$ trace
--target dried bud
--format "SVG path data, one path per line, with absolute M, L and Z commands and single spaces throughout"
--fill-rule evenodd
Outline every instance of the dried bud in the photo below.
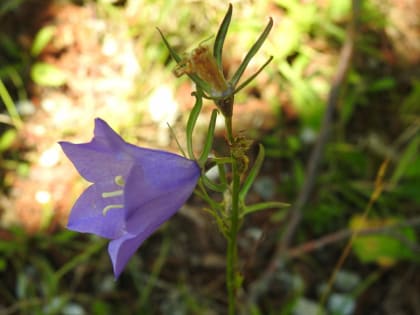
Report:
M 248 155 L 247 157 L 247 152 L 254 141 L 245 137 L 245 136 L 240 135 L 236 137 L 235 136 L 233 143 L 230 144 L 233 157 L 238 161 L 238 167 L 239 171 L 241 174 L 245 173 L 248 168 L 249 160 Z
M 201 79 L 210 85 L 214 91 L 214 95 L 212 96 L 218 97 L 222 96 L 226 91 L 228 89 L 228 85 L 223 75 L 222 71 L 218 67 L 216 61 L 208 46 L 200 45 L 198 48 L 194 49 L 192 53 L 186 57 L 181 60 L 181 61 L 174 70 L 175 75 L 179 77 L 184 74 L 195 74 Z

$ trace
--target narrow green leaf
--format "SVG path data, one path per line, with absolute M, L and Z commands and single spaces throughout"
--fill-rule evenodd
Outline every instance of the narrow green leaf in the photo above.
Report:
M 246 197 L 248 192 L 256 178 L 262 165 L 264 159 L 265 153 L 264 146 L 261 144 L 259 144 L 259 151 L 256 159 L 243 184 L 239 194 L 239 200 L 244 201 Z
M 172 48 L 159 28 L 157 28 L 158 31 L 164 43 L 173 59 L 178 63 L 183 59 L 172 49 Z
M 211 162 L 213 162 L 217 164 L 218 165 L 231 164 L 232 162 L 232 158 L 230 157 L 212 157 L 211 160 Z
M 43 86 L 58 87 L 64 85 L 67 81 L 67 77 L 66 73 L 54 65 L 42 62 L 37 62 L 32 66 L 31 71 L 31 77 L 36 84 Z
M 57 27 L 49 25 L 51 26 L 46 26 L 40 29 L 36 35 L 31 48 L 31 54 L 33 57 L 37 57 L 52 39 L 55 33 L 56 28 Z
M 28 99 L 28 94 L 26 89 L 26 85 L 21 75 L 22 72 L 25 67 L 22 62 L 22 64 L 13 64 L 6 66 L 0 68 L 0 78 L 5 77 L 3 76 L 8 76 L 14 85 L 17 93 L 17 99 L 21 100 L 25 100 Z M 1 42 L 0 45 L 1 47 Z
M 171 135 L 174 139 L 177 145 L 180 152 L 181 152 L 182 156 L 187 157 L 180 143 L 179 142 L 173 129 L 168 122 L 167 125 L 169 129 Z M 189 157 L 192 159 L 194 158 Z
M 222 185 L 225 185 L 223 186 L 227 187 L 227 180 L 225 166 L 224 164 L 217 164 L 219 176 L 219 179 Z
M 189 78 L 199 87 L 208 94 L 210 94 L 212 90 L 211 86 L 205 81 L 203 80 L 198 76 L 194 74 L 188 74 Z M 205 94 L 202 96 L 208 99 L 213 99 L 208 95 Z
M 273 25 L 273 21 L 271 17 L 270 16 L 269 22 L 263 32 L 260 36 L 247 54 L 239 67 L 235 73 L 230 81 L 230 82 L 234 88 L 239 81 L 250 61 L 260 48 L 264 42 L 270 32 Z
M 8 129 L 2 132 L 4 133 L 0 136 L 0 152 L 3 152 L 10 148 L 17 138 L 18 137 L 17 134 L 16 130 L 12 129 Z
M 218 112 L 215 108 L 212 112 L 207 135 L 203 150 L 200 157 L 198 161 L 199 165 L 204 165 L 204 164 L 208 158 L 209 153 L 212 147 L 214 136 L 215 126 Z
M 217 34 L 216 37 L 214 45 L 213 52 L 215 58 L 219 69 L 222 69 L 222 57 L 223 47 L 226 35 L 228 30 L 232 15 L 232 4 L 229 4 L 229 7 L 227 12 L 220 26 Z
M 235 94 L 238 92 L 251 82 L 256 76 L 258 76 L 261 71 L 272 61 L 273 57 L 274 56 L 270 56 L 270 58 L 259 68 L 260 69 L 248 78 L 236 88 L 233 94 Z
M 210 85 L 194 74 L 188 74 L 188 75 L 193 82 L 204 91 L 209 94 L 211 91 L 211 89 Z M 176 62 L 177 64 L 181 62 L 183 60 L 182 59 L 175 51 L 170 45 L 163 34 L 159 28 L 157 28 L 158 32 L 160 33 L 161 37 L 171 56 Z M 205 95 L 203 95 L 207 98 L 211 98 L 209 96 Z
M 407 170 L 415 165 L 415 161 L 419 156 L 418 154 L 420 146 L 420 136 L 417 136 L 408 144 L 404 151 L 399 158 L 399 160 L 391 177 L 390 182 L 392 185 L 396 186 L 398 183 L 404 176 Z
M 202 108 L 202 93 L 200 89 L 197 89 L 197 92 L 195 93 L 196 101 L 193 108 L 190 113 L 188 120 L 186 129 L 187 141 L 187 148 L 188 154 L 190 159 L 195 159 L 192 146 L 193 133 L 196 123 L 197 120 Z
M 251 213 L 253 213 L 265 210 L 272 209 L 282 209 L 286 208 L 290 206 L 290 204 L 281 202 L 277 202 L 273 201 L 271 202 L 264 202 L 245 207 L 243 212 L 241 214 L 241 218 L 242 218 Z
M 201 177 L 203 181 L 203 184 L 208 188 L 216 192 L 218 192 L 222 193 L 226 190 L 226 186 L 225 185 L 216 183 L 208 178 L 206 175 L 202 175 Z
M 203 182 L 203 180 L 201 176 L 198 182 L 197 187 L 194 191 L 194 195 L 195 194 L 201 198 L 209 204 L 210 208 L 218 214 L 222 214 L 223 208 L 222 204 L 217 202 L 210 197 Z
M 12 122 L 16 129 L 19 129 L 22 125 L 22 121 L 15 105 L 15 104 L 2 80 L 0 78 L 0 98 L 3 102 L 10 117 Z

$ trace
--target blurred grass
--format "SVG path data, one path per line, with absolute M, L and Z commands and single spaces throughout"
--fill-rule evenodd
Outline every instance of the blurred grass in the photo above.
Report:
M 328 146 L 314 197 L 305 216 L 299 237 L 302 242 L 346 226 L 354 214 L 363 211 L 374 186 L 373 179 L 378 165 L 389 156 L 392 160 L 384 192 L 372 210 L 374 216 L 384 218 L 418 216 L 420 171 L 419 139 L 420 87 L 418 79 L 407 80 L 402 70 L 384 59 L 382 40 L 387 21 L 372 1 L 365 1 L 361 20 L 363 32 L 359 34 L 356 57 L 338 111 L 332 140 Z M 130 263 L 121 280 L 114 282 L 104 240 L 63 230 L 28 235 L 20 228 L 8 227 L 0 229 L 0 314 L 223 314 L 223 294 L 200 279 L 208 270 L 191 271 L 193 256 L 203 254 L 191 252 L 185 260 L 189 265 L 182 266 L 173 261 L 182 240 L 168 237 L 166 229 L 146 243 Z M 239 95 L 238 100 L 243 103 L 254 92 L 266 105 L 277 109 L 277 126 L 265 134 L 260 133 L 270 163 L 281 163 L 283 169 L 276 188 L 285 201 L 292 200 L 302 185 L 307 154 L 318 132 L 339 49 L 345 39 L 345 27 L 349 17 L 350 0 L 332 0 L 323 5 L 319 1 L 265 0 L 253 5 L 250 1 L 235 2 L 232 24 L 227 36 L 224 67 L 229 78 L 266 23 L 268 15 L 275 18 L 275 27 L 254 63 L 260 65 L 271 55 L 276 57 L 258 81 Z M 176 80 L 171 74 L 174 64 L 156 30 L 157 25 L 179 53 L 189 52 L 203 40 L 214 34 L 227 7 L 226 1 L 132 0 L 118 2 L 100 0 L 76 2 L 82 6 L 92 8 L 110 29 L 121 29 L 120 36 L 127 36 L 134 45 L 141 73 L 136 80 L 137 90 L 130 96 L 135 107 L 162 81 L 178 87 L 187 79 Z M 0 97 L 4 110 L 1 114 L 0 157 L 0 171 L 3 195 L 7 197 L 6 184 L 3 173 L 18 170 L 22 162 L 20 155 L 21 146 L 16 147 L 17 128 L 32 117 L 20 120 L 18 104 L 31 95 L 25 89 L 40 55 L 50 39 L 47 28 L 40 31 L 31 49 L 24 51 L 18 38 L 0 32 L 0 48 L 6 58 L 0 57 Z M 271 310 L 268 314 L 291 314 L 295 302 L 306 293 L 302 289 L 285 298 L 283 309 L 276 309 L 276 299 L 267 297 L 255 314 L 266 314 L 263 310 Z M 5 0 L 0 5 L 0 17 L 15 13 L 25 1 Z M 32 77 L 36 84 L 55 81 L 45 73 L 56 71 L 44 68 L 39 79 Z M 45 84 L 51 89 L 58 89 L 61 84 Z M 288 106 L 293 114 L 280 109 Z M 171 263 L 181 269 L 172 270 Z M 332 254 L 331 267 L 336 262 Z M 180 228 L 179 221 L 174 226 Z

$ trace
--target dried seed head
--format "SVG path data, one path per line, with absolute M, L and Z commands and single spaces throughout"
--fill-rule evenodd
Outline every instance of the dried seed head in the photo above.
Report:
M 208 46 L 202 45 L 192 51 L 192 53 L 187 56 L 183 59 L 181 61 L 174 70 L 175 75 L 179 77 L 184 74 L 195 74 L 201 79 L 210 85 L 214 91 L 215 96 L 221 95 L 228 89 L 228 85 L 223 75 L 222 71 L 218 67 L 215 59 L 210 50 Z

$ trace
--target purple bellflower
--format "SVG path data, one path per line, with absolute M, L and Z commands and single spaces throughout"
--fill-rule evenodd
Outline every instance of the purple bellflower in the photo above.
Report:
M 71 211 L 67 227 L 74 231 L 92 233 L 111 240 L 108 247 L 108 251 L 113 265 L 114 274 L 116 278 L 120 275 L 131 256 L 135 253 L 144 240 L 181 208 L 193 191 L 200 176 L 200 169 L 196 162 L 168 152 L 143 148 L 127 143 L 101 119 L 97 118 L 95 122 L 94 137 L 90 142 L 79 144 L 60 142 L 63 151 L 72 162 L 82 177 L 93 184 L 86 189 L 76 202 Z

